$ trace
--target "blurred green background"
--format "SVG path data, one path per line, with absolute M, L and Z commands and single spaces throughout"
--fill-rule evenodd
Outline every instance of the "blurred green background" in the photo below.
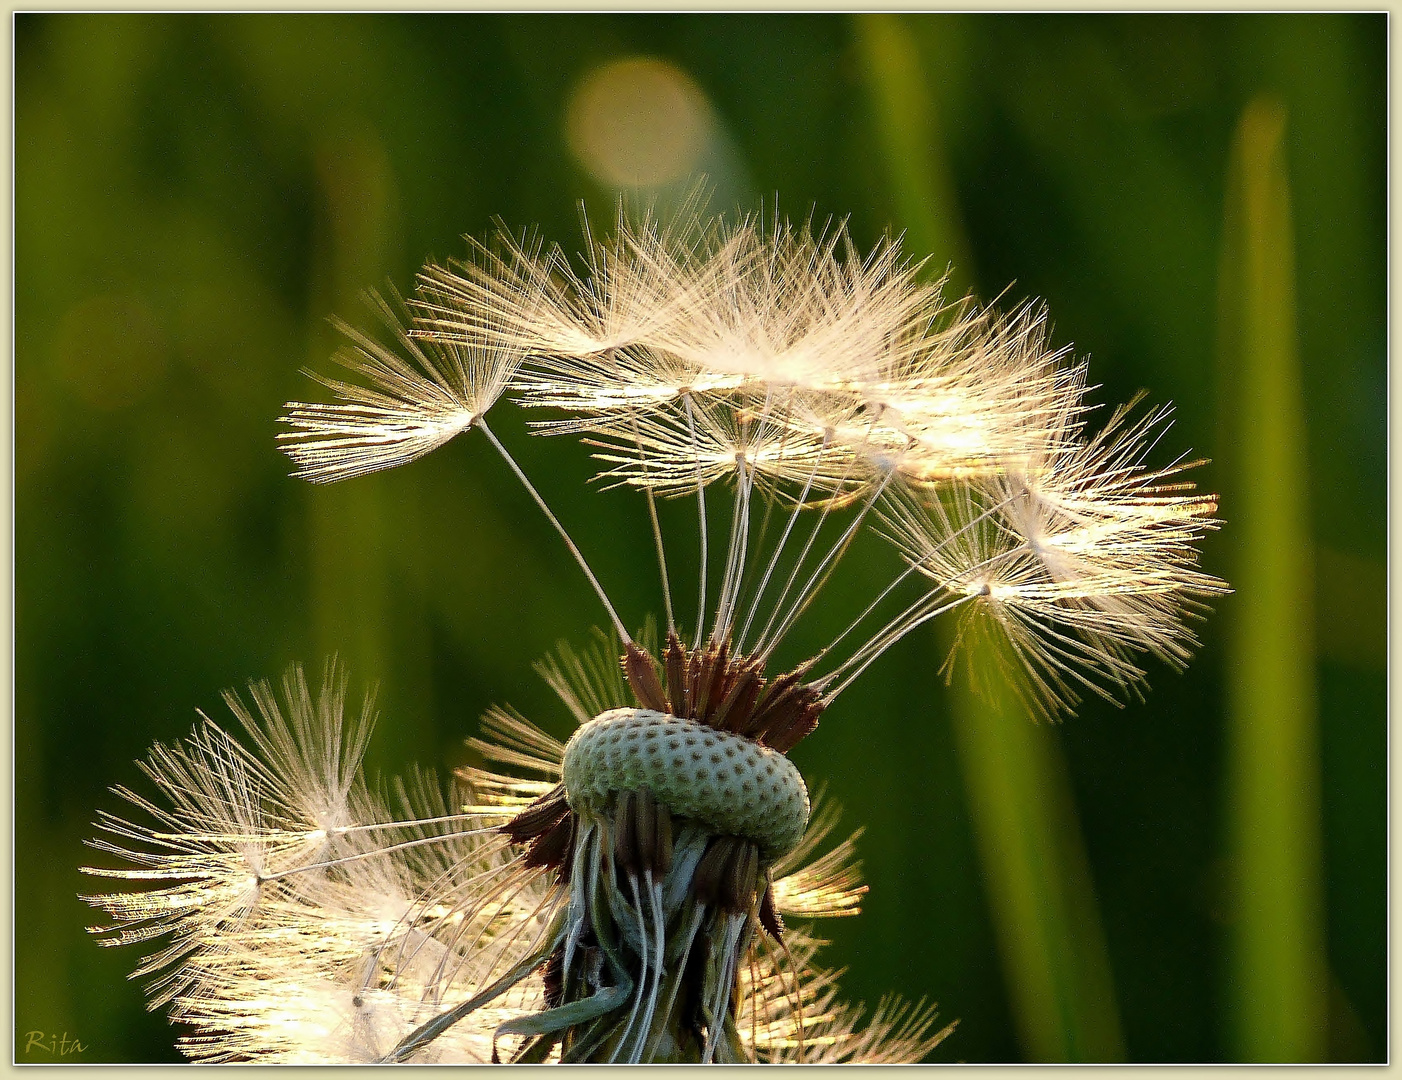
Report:
M 1156 667 L 1148 702 L 1119 710 L 1091 701 L 1067 724 L 1043 729 L 941 684 L 938 632 L 912 634 L 836 705 L 794 757 L 867 830 L 861 846 L 871 892 L 863 917 L 826 926 L 849 998 L 930 997 L 961 1023 L 935 1060 L 1383 1060 L 1386 1053 L 1385 404 L 1385 15 L 1095 16 L 133 16 L 18 14 L 15 38 L 15 1026 L 19 1061 L 53 1060 L 24 1046 L 30 1030 L 81 1038 L 83 1062 L 175 1060 L 172 1030 L 126 978 L 136 952 L 100 949 L 86 934 L 82 838 L 151 741 L 187 733 L 198 706 L 220 720 L 219 690 L 339 651 L 359 686 L 378 681 L 383 716 L 369 758 L 375 771 L 465 760 L 463 742 L 488 704 L 507 701 L 561 736 L 569 721 L 530 666 L 561 637 L 579 642 L 602 616 L 570 558 L 483 440 L 469 437 L 411 467 L 324 489 L 291 480 L 273 439 L 282 402 L 319 394 L 298 368 L 329 369 L 331 313 L 364 322 L 357 291 L 389 281 L 406 290 L 421 260 L 457 255 L 497 217 L 578 249 L 577 200 L 606 228 L 618 185 L 635 179 L 664 194 L 704 171 L 721 210 L 775 196 L 790 215 L 845 215 L 864 248 L 889 229 L 982 296 L 1044 297 L 1061 343 L 1091 356 L 1097 401 L 1119 403 L 1142 387 L 1178 411 L 1157 463 L 1192 447 L 1229 527 L 1207 545 L 1206 566 L 1239 587 L 1203 628 L 1204 647 L 1184 676 Z M 630 623 L 660 608 L 641 500 L 587 489 L 588 455 L 574 443 L 528 438 L 519 410 L 503 405 L 492 422 L 571 530 Z M 868 544 L 825 593 L 836 619 L 891 571 L 891 554 Z

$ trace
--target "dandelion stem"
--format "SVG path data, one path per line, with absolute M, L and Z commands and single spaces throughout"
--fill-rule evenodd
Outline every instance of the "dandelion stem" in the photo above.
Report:
M 484 418 L 478 418 L 477 425 L 510 467 L 554 527 L 592 585 L 624 644 L 631 644 L 632 640 L 603 589 L 581 553 L 560 522 L 514 459 L 491 431 Z

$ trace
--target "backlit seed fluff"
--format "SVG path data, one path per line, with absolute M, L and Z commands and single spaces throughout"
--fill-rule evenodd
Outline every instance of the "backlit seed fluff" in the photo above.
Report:
M 368 384 L 314 376 L 340 399 L 334 403 L 289 402 L 281 421 L 288 429 L 277 437 L 296 467 L 295 475 L 319 483 L 343 480 L 408 463 L 440 447 L 478 422 L 505 391 L 521 360 L 521 355 L 482 344 L 417 338 L 411 332 L 415 322 L 382 297 L 373 294 L 368 298 L 392 340 L 387 343 L 340 322 L 336 324 L 349 341 L 336 356 L 341 365 Z
M 126 865 L 86 870 L 128 888 L 86 898 L 113 919 L 103 943 L 120 944 L 171 934 L 173 946 L 149 956 L 137 973 L 152 977 L 153 1004 L 169 1004 L 172 1018 L 188 1026 L 181 1046 L 194 1060 L 299 1063 L 399 1061 L 487 1062 L 549 1006 L 549 975 L 534 958 L 569 934 L 572 890 L 552 885 L 553 873 L 511 851 L 498 825 L 531 804 L 532 782 L 471 768 L 446 803 L 429 775 L 394 784 L 389 799 L 367 788 L 360 762 L 372 720 L 369 703 L 354 721 L 344 716 L 345 676 L 331 664 L 317 694 L 311 694 L 299 668 L 288 671 L 278 696 L 265 683 L 252 686 L 257 716 L 227 697 L 256 750 L 249 751 L 206 719 L 183 744 L 155 750 L 146 768 L 164 802 L 121 791 L 150 826 L 105 815 L 96 849 Z M 821 943 L 794 928 L 782 950 L 757 943 L 735 973 L 742 992 L 735 1051 L 762 1061 L 919 1060 L 946 1032 L 934 1032 L 932 1009 L 884 1002 L 871 1016 L 836 1001 L 832 975 L 811 966 Z M 803 842 L 773 866 L 776 911 L 798 919 L 855 913 L 861 895 L 849 840 L 812 862 L 836 822 L 832 806 L 820 806 Z M 539 773 L 559 775 L 564 747 L 523 719 L 499 712 L 479 750 Z M 680 828 L 677 872 L 694 873 L 704 837 Z M 450 1006 L 486 997 L 480 1006 L 426 1039 L 420 1033 Z M 681 904 L 685 895 L 658 888 L 657 904 Z M 612 889 L 612 874 L 591 886 Z M 626 892 L 608 903 L 630 905 Z
M 476 427 L 560 536 L 610 621 L 587 648 L 562 647 L 538 667 L 576 728 L 548 733 L 505 707 L 491 709 L 447 792 L 425 775 L 381 793 L 361 775 L 371 707 L 347 721 L 343 677 L 333 665 L 316 695 L 299 672 L 228 703 L 249 734 L 245 745 L 207 720 L 181 745 L 155 747 L 144 767 L 155 796 L 117 789 L 143 820 L 101 815 L 97 875 L 126 887 L 86 898 L 109 917 L 107 943 L 156 943 L 136 971 L 188 1032 L 181 1047 L 200 1061 L 918 1062 L 946 1036 L 930 1006 L 883 999 L 872 1011 L 842 1003 L 809 920 L 857 915 L 864 896 L 853 838 L 828 846 L 835 818 L 787 755 L 822 724 L 855 722 L 833 706 L 891 646 L 937 618 L 956 622 L 954 658 L 967 653 L 976 684 L 1019 694 L 1032 718 L 1061 718 L 1089 691 L 1117 702 L 1144 689 L 1147 657 L 1181 668 L 1197 643 L 1190 624 L 1226 586 L 1199 566 L 1199 544 L 1216 522 L 1216 496 L 1194 492 L 1183 457 L 1155 463 L 1169 412 L 1117 410 L 1096 430 L 1086 365 L 1052 344 L 1045 308 L 1029 301 L 1007 312 L 955 300 L 890 238 L 862 250 L 843 224 L 792 224 L 771 214 L 709 220 L 693 197 L 673 217 L 622 214 L 612 236 L 586 234 L 581 257 L 503 229 L 461 263 L 425 266 L 407 303 L 371 298 L 382 326 L 374 335 L 343 326 L 345 381 L 317 376 L 335 401 L 288 404 L 280 441 L 300 477 L 326 483 L 408 463 Z M 625 568 L 660 591 L 660 611 L 620 613 L 581 549 L 538 488 L 485 418 L 503 398 L 527 408 L 532 433 L 577 436 L 599 464 L 598 486 L 637 494 L 635 521 L 610 506 L 610 529 L 644 528 L 657 566 Z M 858 598 L 824 591 L 854 549 L 869 591 Z M 795 626 L 824 638 L 792 656 Z M 678 505 L 696 516 L 678 537 Z

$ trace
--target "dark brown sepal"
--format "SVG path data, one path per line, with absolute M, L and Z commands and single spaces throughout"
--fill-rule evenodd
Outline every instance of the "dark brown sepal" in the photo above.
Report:
M 775 678 L 766 685 L 748 721 L 743 728 L 738 729 L 738 733 L 760 742 L 775 708 L 781 707 L 802 676 L 798 671 L 791 671 Z
M 686 690 L 687 654 L 678 637 L 674 631 L 669 631 L 664 662 L 668 695 L 669 713 L 679 718 L 687 717 L 689 711 Z
M 573 864 L 579 847 L 572 841 L 567 848 L 559 867 L 559 880 L 563 882 L 570 882 Z M 577 819 L 571 814 L 572 839 Z
M 702 655 L 702 667 L 697 696 L 693 709 L 694 717 L 704 723 L 709 724 L 711 715 L 720 704 L 725 693 L 728 673 L 729 642 L 723 642 L 718 646 L 708 646 Z
M 758 922 L 774 941 L 782 943 L 784 925 L 782 917 L 776 909 L 772 881 L 767 881 L 761 899 L 758 914 Z
M 672 821 L 670 813 L 646 787 L 617 793 L 614 815 L 613 850 L 615 864 L 621 873 L 639 879 L 649 872 L 655 881 L 660 881 L 670 869 L 673 855 Z
M 735 732 L 748 723 L 751 718 L 753 710 L 764 685 L 758 662 L 751 660 L 738 667 L 725 698 L 711 716 L 711 725 L 719 730 Z
M 500 828 L 516 843 L 523 843 L 550 831 L 570 810 L 566 797 L 564 785 L 560 783 L 537 799 Z
M 568 812 L 551 829 L 535 838 L 531 843 L 524 857 L 524 864 L 528 867 L 563 867 L 573 848 L 575 817 L 572 812 Z
M 777 710 L 768 722 L 762 740 L 763 744 L 781 753 L 786 753 L 816 729 L 819 718 L 826 705 L 817 689 L 809 684 L 797 687 L 781 711 Z
M 692 889 L 698 900 L 721 911 L 733 914 L 742 914 L 750 910 L 755 898 L 759 867 L 759 854 L 757 846 L 751 841 L 738 836 L 718 836 L 712 838 L 694 873 Z
M 689 951 L 682 977 L 682 991 L 681 1014 L 685 1028 L 698 1045 L 704 1045 L 705 1014 L 703 1008 L 705 976 L 711 950 L 710 935 L 704 932 L 697 935 L 694 945 Z
M 542 971 L 544 1005 L 546 1009 L 554 1008 L 563 1003 L 564 993 L 563 969 L 564 951 L 563 941 L 550 955 Z
M 716 836 L 711 839 L 693 874 L 692 891 L 700 902 L 712 907 L 718 907 L 725 867 L 729 854 L 729 847 L 734 838 Z
M 702 670 L 702 654 L 700 650 L 689 652 L 687 659 L 685 683 L 686 689 L 686 706 L 684 714 L 675 714 L 682 718 L 694 718 L 696 714 L 696 705 L 699 695 L 700 681 Z
M 758 847 L 752 842 L 747 841 L 741 847 L 730 869 L 730 877 L 728 882 L 729 900 L 728 910 L 736 914 L 742 914 L 751 910 L 755 899 L 758 883 L 760 860 Z
M 631 791 L 622 791 L 617 794 L 614 823 L 613 846 L 614 863 L 619 871 L 635 879 L 640 876 L 635 805 L 638 797 Z
M 635 853 L 640 873 L 652 869 L 656 854 L 657 824 L 657 803 L 649 789 L 641 788 L 637 791 L 634 806 L 634 833 Z
M 740 735 L 784 754 L 815 729 L 825 705 L 819 690 L 804 682 L 815 661 L 807 662 L 767 682 L 763 674 L 763 660 L 755 656 L 731 655 L 729 640 L 689 650 L 674 631 L 669 631 L 661 665 L 665 689 L 659 676 L 658 663 L 640 647 L 630 643 L 621 662 L 636 697 L 643 707 Z
M 818 688 L 802 681 L 812 666 L 811 660 L 772 681 L 756 706 L 753 717 L 740 733 L 781 753 L 786 753 L 816 728 L 818 719 L 825 706 Z
M 668 702 L 658 675 L 655 662 L 649 654 L 635 643 L 629 642 L 626 648 L 622 666 L 631 689 L 641 707 L 663 713 L 668 713 Z
M 659 802 L 655 802 L 656 820 L 652 869 L 656 880 L 661 880 L 670 871 L 673 857 L 673 835 L 671 814 L 667 807 Z

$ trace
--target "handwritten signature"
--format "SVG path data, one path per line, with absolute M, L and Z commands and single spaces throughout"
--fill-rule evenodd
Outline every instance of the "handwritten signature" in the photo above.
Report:
M 26 1033 L 24 1050 L 26 1054 L 37 1051 L 61 1057 L 84 1052 L 88 1047 L 75 1038 L 70 1039 L 65 1031 L 62 1035 L 48 1034 L 42 1031 L 32 1030 Z

